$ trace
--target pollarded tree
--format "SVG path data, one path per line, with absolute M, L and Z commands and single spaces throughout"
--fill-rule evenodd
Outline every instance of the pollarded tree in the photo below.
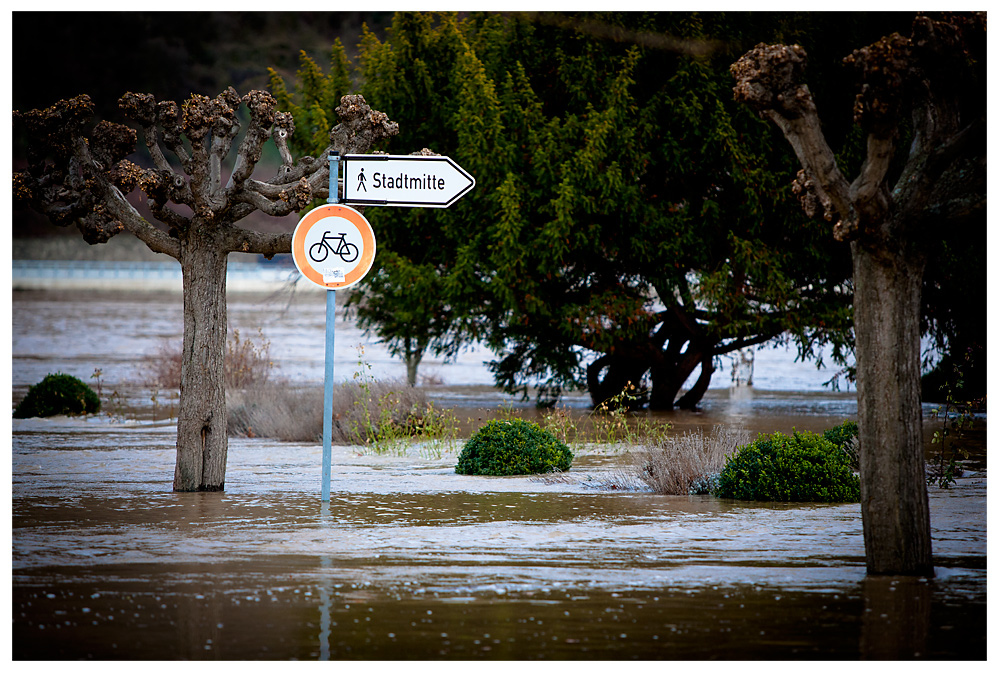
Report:
M 802 80 L 806 55 L 802 47 L 761 44 L 732 65 L 736 97 L 780 127 L 802 164 L 795 188 L 808 212 L 823 212 L 837 240 L 849 243 L 852 252 L 863 523 L 868 573 L 877 574 L 933 574 L 933 566 L 923 450 L 920 393 L 920 316 L 923 275 L 928 259 L 950 231 L 982 217 L 986 206 L 985 14 L 916 17 L 910 37 L 893 34 L 846 57 L 845 63 L 854 69 L 859 87 L 853 108 L 855 119 L 867 135 L 866 159 L 852 183 L 845 176 L 824 135 L 813 96 Z
M 86 95 L 62 101 L 47 109 L 14 114 L 28 133 L 28 168 L 14 174 L 14 194 L 61 226 L 77 225 L 87 243 L 103 243 L 122 231 L 132 232 L 152 250 L 178 259 L 183 275 L 184 332 L 174 491 L 215 491 L 224 489 L 227 449 L 227 416 L 223 378 L 226 329 L 226 271 L 228 254 L 235 251 L 268 255 L 290 252 L 291 233 L 263 234 L 236 224 L 256 210 L 277 217 L 296 212 L 329 191 L 328 151 L 365 153 L 375 142 L 396 134 L 399 126 L 383 113 L 372 110 L 360 95 L 344 96 L 336 110 L 341 122 L 329 131 L 328 144 L 321 154 L 294 160 L 287 144 L 295 129 L 293 115 L 278 111 L 276 99 L 267 92 L 253 91 L 241 98 L 231 87 L 214 99 L 195 94 L 181 106 L 172 101 L 156 101 L 152 95 L 128 93 L 118 102 L 125 115 L 141 128 L 153 165 L 144 169 L 127 159 L 135 150 L 137 134 L 130 126 L 104 121 L 92 125 L 93 105 Z M 265 180 L 252 177 L 266 141 L 273 139 L 283 160 L 275 175 Z M 167 228 L 166 232 L 141 216 L 125 197 L 137 187 L 144 193 L 152 215 Z M 248 107 L 249 122 L 241 137 L 240 105 Z M 237 151 L 231 166 L 225 166 L 234 147 Z

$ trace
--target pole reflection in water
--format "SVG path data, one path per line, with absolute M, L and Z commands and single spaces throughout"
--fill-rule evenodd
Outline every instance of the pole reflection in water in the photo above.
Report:
M 735 503 L 706 496 L 658 496 L 650 493 L 603 489 L 599 485 L 632 464 L 629 454 L 603 446 L 582 447 L 564 480 L 456 476 L 455 455 L 365 454 L 362 447 L 335 447 L 331 503 L 323 505 L 315 484 L 322 447 L 234 437 L 225 493 L 179 494 L 171 492 L 173 428 L 114 424 L 96 418 L 15 421 L 12 459 L 12 638 L 14 659 L 325 659 L 558 658 L 567 659 L 834 658 L 980 658 L 985 656 L 986 563 L 985 477 L 965 477 L 951 490 L 930 492 L 937 577 L 930 581 L 893 584 L 889 578 L 866 579 L 859 505 Z
M 605 445 L 580 446 L 571 470 L 557 480 L 456 476 L 457 450 L 427 456 L 418 446 L 377 456 L 368 447 L 333 447 L 332 502 L 323 504 L 315 482 L 322 465 L 320 444 L 234 437 L 230 439 L 225 493 L 180 495 L 171 491 L 176 449 L 175 423 L 95 417 L 13 420 L 11 460 L 12 653 L 14 659 L 705 659 L 984 658 L 986 654 L 987 546 L 984 433 L 972 470 L 952 490 L 929 490 L 937 577 L 925 582 L 866 577 L 859 505 L 734 503 L 706 496 L 666 496 L 604 487 L 636 464 L 628 449 Z M 165 335 L 179 335 L 179 300 L 99 302 L 75 298 L 25 302 L 15 297 L 13 384 L 19 390 L 60 368 L 87 381 L 96 367 L 104 368 L 106 391 L 122 385 Z M 766 391 L 760 354 L 751 390 L 709 391 L 701 412 L 664 415 L 678 431 L 721 424 L 766 432 L 829 428 L 856 414 L 850 395 Z M 263 330 L 281 356 L 284 376 L 322 370 L 322 307 L 291 320 L 264 306 L 236 300 L 231 306 L 235 325 L 246 316 L 270 316 Z M 453 371 L 470 385 L 431 388 L 437 408 L 457 406 L 459 418 L 502 405 L 504 398 L 463 369 L 483 366 L 466 360 Z M 585 413 L 586 400 L 578 397 L 574 411 Z M 349 378 L 354 361 L 336 369 Z
M 324 661 L 330 661 L 330 651 L 332 599 L 332 579 L 330 573 L 324 572 L 320 584 L 320 628 L 319 639 L 320 647 L 319 660 Z M 322 501 L 320 508 L 320 520 L 328 525 L 330 521 L 330 505 L 328 501 Z M 325 570 L 332 567 L 332 559 L 324 554 L 321 558 L 321 567 Z
M 319 636 L 320 650 L 319 659 L 322 661 L 328 661 L 330 657 L 331 617 L 332 603 L 332 593 L 331 580 L 327 574 L 321 581 L 320 586 L 320 631 Z M 332 559 L 325 556 L 321 558 L 321 566 L 324 570 L 332 567 Z

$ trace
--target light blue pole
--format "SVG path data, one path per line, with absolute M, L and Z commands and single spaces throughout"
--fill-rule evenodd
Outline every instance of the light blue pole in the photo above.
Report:
M 335 320 L 336 291 L 331 289 L 327 291 L 326 310 L 326 327 L 323 430 L 322 479 L 321 496 L 324 503 L 330 501 L 331 461 L 334 363 Z M 330 166 L 329 189 L 328 203 L 335 204 L 338 200 L 339 152 L 331 151 L 329 156 Z
M 322 502 L 330 502 L 331 458 L 333 399 L 335 320 L 335 304 L 336 290 L 328 290 L 326 306 L 326 333 L 325 356 L 323 437 L 322 494 Z

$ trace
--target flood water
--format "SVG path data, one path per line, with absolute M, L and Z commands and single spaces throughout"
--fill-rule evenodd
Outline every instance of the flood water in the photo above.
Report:
M 403 659 L 982 659 L 986 658 L 987 552 L 985 456 L 953 489 L 930 489 L 936 576 L 932 579 L 866 578 L 859 505 L 737 503 L 704 496 L 667 496 L 609 487 L 633 466 L 633 456 L 616 445 L 580 445 L 571 471 L 561 479 L 468 477 L 454 474 L 457 449 L 418 445 L 379 456 L 361 447 L 334 446 L 331 503 L 320 503 L 320 445 L 247 438 L 231 438 L 224 493 L 172 493 L 175 427 L 171 420 L 101 416 L 12 421 L 12 651 L 14 659 L 316 660 Z M 12 382 L 15 398 L 47 372 L 59 370 L 87 379 L 100 367 L 106 394 L 116 387 L 137 398 L 147 394 L 134 380 L 135 367 L 167 336 L 181 334 L 179 298 L 117 295 L 97 298 L 44 292 L 14 294 Z M 749 391 L 714 388 L 700 412 L 667 415 L 678 428 L 727 424 L 756 430 L 824 429 L 856 414 L 851 394 L 763 388 L 757 358 L 757 386 Z M 313 296 L 298 313 L 259 308 L 261 301 L 234 296 L 229 315 L 242 330 L 261 327 L 284 376 L 321 381 L 324 305 Z M 438 365 L 435 397 L 467 413 L 509 402 L 489 388 L 480 353 L 470 352 L 455 365 Z M 347 323 L 338 329 L 338 370 L 347 378 L 358 360 Z M 380 376 L 396 376 L 390 358 L 370 343 L 363 354 Z

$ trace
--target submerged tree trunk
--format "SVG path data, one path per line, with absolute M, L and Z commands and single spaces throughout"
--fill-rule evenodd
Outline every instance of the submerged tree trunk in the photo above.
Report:
M 183 277 L 184 321 L 183 354 L 178 421 L 177 455 L 173 487 L 175 491 L 220 491 L 224 489 L 227 449 L 227 414 L 225 401 L 224 368 L 225 343 L 227 330 L 226 289 L 227 252 L 195 223 L 181 247 L 181 264 Z
M 631 385 L 639 386 L 644 375 L 650 365 L 650 361 L 631 356 L 604 354 L 587 367 L 587 387 L 593 404 L 595 408 L 619 395 Z
M 647 348 L 636 348 L 629 356 L 604 354 L 587 367 L 587 386 L 594 407 L 618 395 L 631 384 L 639 387 L 647 371 L 651 374 L 651 386 L 648 403 L 651 410 L 671 410 L 675 407 L 693 410 L 700 401 L 706 391 L 714 370 L 713 363 L 713 344 L 700 339 L 681 340 L 681 346 L 664 350 L 651 343 Z M 699 364 L 702 371 L 692 388 L 677 400 L 677 396 Z M 678 352 L 684 343 L 687 350 Z
M 922 256 L 904 250 L 874 253 L 857 242 L 852 242 L 854 277 L 859 440 L 861 449 L 861 498 L 867 569 L 869 574 L 895 573 L 932 575 L 931 534 L 922 440 L 922 415 L 919 382 L 920 303 L 924 261 Z
M 695 383 L 677 402 L 677 407 L 681 409 L 691 410 L 695 409 L 706 392 L 710 383 L 714 370 L 713 356 L 710 348 L 706 348 L 701 359 L 701 372 Z

